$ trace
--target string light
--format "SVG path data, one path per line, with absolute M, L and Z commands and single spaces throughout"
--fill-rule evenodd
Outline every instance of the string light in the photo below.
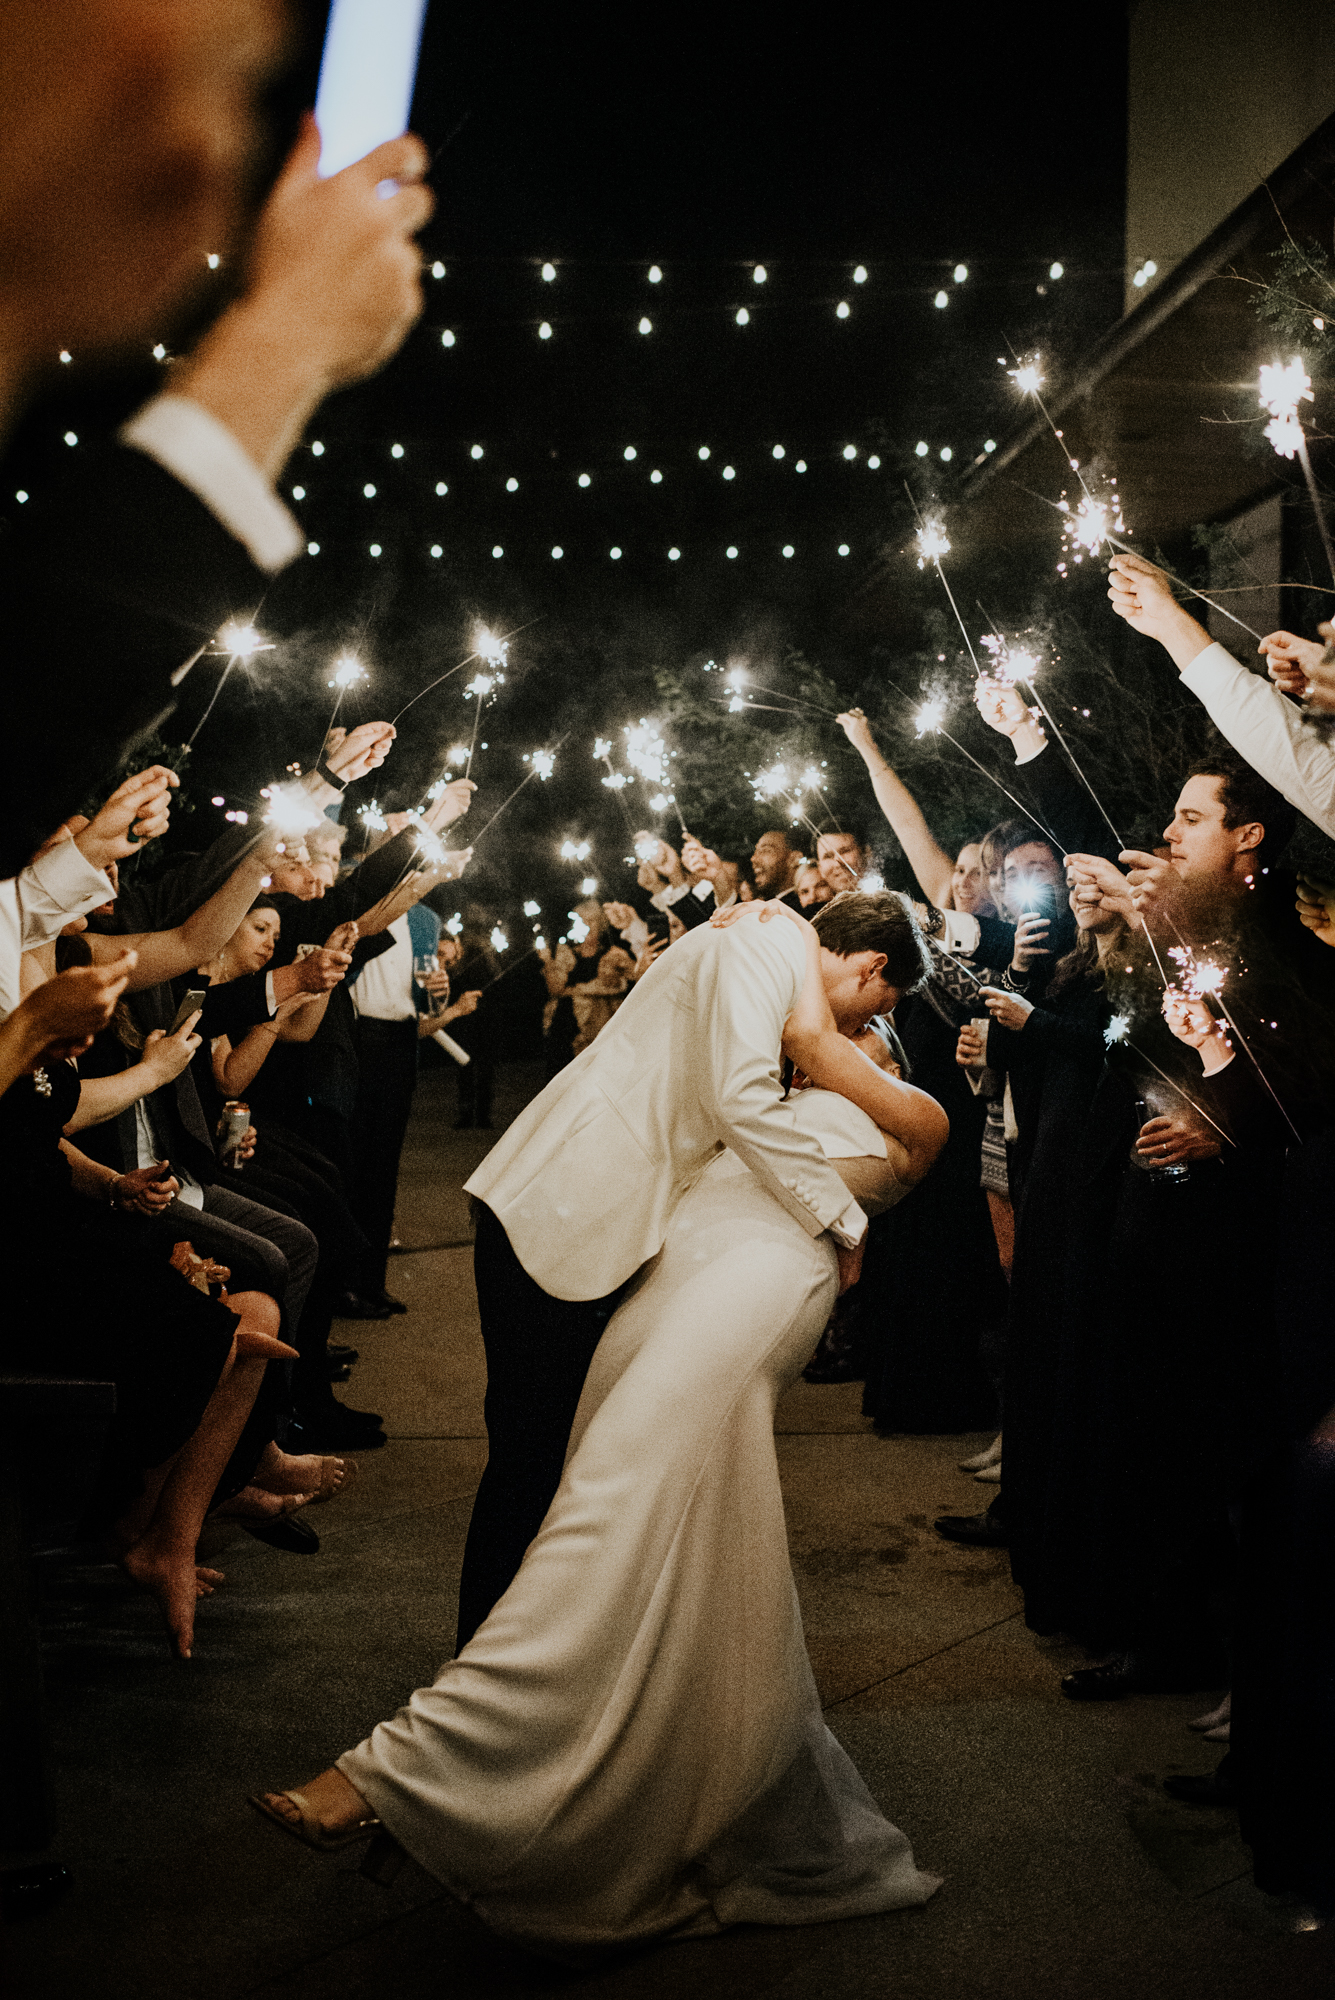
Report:
M 933 303 L 938 309 L 942 309 L 946 308 L 949 302 L 948 295 L 944 290 L 939 290 L 936 294 Z
M 557 274 L 555 266 L 550 262 L 545 262 L 542 267 L 541 272 L 542 279 L 547 282 L 551 282 L 555 280 Z
M 581 473 L 578 477 L 578 484 L 580 488 L 588 488 L 591 483 L 591 476 L 587 473 Z
M 478 461 L 482 459 L 484 455 L 484 447 L 480 444 L 475 443 L 470 449 L 470 456 L 474 461 Z
M 744 307 L 738 309 L 735 315 L 735 323 L 739 326 L 744 326 L 749 324 L 750 316 L 749 311 Z
M 841 300 L 836 307 L 836 317 L 842 320 L 847 319 L 850 315 L 851 308 L 847 302 Z
M 552 329 L 551 324 L 545 321 L 540 324 L 538 330 L 539 338 L 543 340 L 549 340 L 552 336 Z
M 764 284 L 767 280 L 768 274 L 766 269 L 763 265 L 757 264 L 754 268 L 752 273 L 753 281 L 757 284 Z
M 638 326 L 638 330 L 641 335 L 647 335 L 652 332 L 652 323 L 647 316 L 643 316 L 639 321 Z
M 656 284 L 661 282 L 663 274 L 659 266 L 655 264 L 650 267 L 647 275 L 649 283 Z
M 968 277 L 968 269 L 964 264 L 960 263 L 955 266 L 953 274 L 954 284 L 960 285 L 966 282 Z
M 456 335 L 452 329 L 447 328 L 442 331 L 441 338 L 441 345 L 448 349 L 453 347 L 456 343 Z
M 866 267 L 863 265 L 858 265 L 853 272 L 853 282 L 859 284 L 863 284 L 867 282 L 868 274 Z
M 312 455 L 318 458 L 324 454 L 325 447 L 322 441 L 318 440 L 314 440 L 311 444 L 310 448 Z

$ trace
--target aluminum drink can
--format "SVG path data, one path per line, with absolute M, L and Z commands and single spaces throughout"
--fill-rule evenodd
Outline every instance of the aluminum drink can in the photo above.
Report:
M 250 1126 L 250 1107 L 243 1100 L 228 1100 L 224 1105 L 216 1133 L 221 1165 L 235 1171 L 240 1171 L 243 1163 L 236 1157 L 238 1148 Z

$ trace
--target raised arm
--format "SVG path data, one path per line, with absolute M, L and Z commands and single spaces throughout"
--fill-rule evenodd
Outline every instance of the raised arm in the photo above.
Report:
M 1109 595 L 1115 611 L 1136 630 L 1160 641 L 1178 669 L 1184 685 L 1198 698 L 1225 739 L 1276 790 L 1325 833 L 1335 838 L 1335 746 L 1305 725 L 1303 713 L 1269 680 L 1242 667 L 1174 598 L 1166 575 L 1140 557 L 1118 554 L 1111 563 Z M 1303 667 L 1302 643 L 1279 631 L 1260 642 L 1283 686 L 1295 686 L 1298 676 L 1278 671 L 1286 661 Z
M 896 836 L 928 901 L 942 908 L 950 907 L 953 863 L 932 834 L 917 802 L 877 749 L 868 720 L 859 708 L 838 715 L 838 722 L 866 765 L 878 804 Z
M 89 935 L 88 941 L 96 964 L 129 946 L 138 953 L 138 962 L 131 979 L 131 990 L 142 990 L 175 978 L 209 962 L 226 946 L 255 900 L 277 856 L 279 841 L 270 829 L 242 859 L 219 890 L 174 928 L 125 936 Z

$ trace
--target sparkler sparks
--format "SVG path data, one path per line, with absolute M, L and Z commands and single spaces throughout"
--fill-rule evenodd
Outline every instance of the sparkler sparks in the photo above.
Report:
M 999 633 L 982 635 L 981 645 L 990 656 L 990 678 L 1000 686 L 1013 686 L 1022 682 L 1031 684 L 1041 665 L 1038 656 L 1028 651 L 1012 647 Z
M 1270 413 L 1271 419 L 1264 432 L 1279 456 L 1290 459 L 1304 451 L 1304 435 L 1299 417 L 1300 402 L 1314 400 L 1311 380 L 1301 360 L 1296 357 L 1286 365 L 1278 363 L 1264 364 L 1260 367 L 1258 390 L 1261 406 Z
M 322 822 L 323 815 L 312 808 L 304 798 L 275 786 L 261 789 L 261 796 L 268 800 L 268 808 L 263 817 L 265 823 L 287 838 L 297 839 Z
M 336 688 L 344 692 L 358 683 L 369 681 L 370 676 L 365 667 L 352 655 L 342 655 L 335 661 L 333 673 L 327 684 L 331 688 Z
M 928 561 L 939 564 L 941 557 L 950 552 L 951 545 L 940 522 L 926 519 L 918 530 L 916 540 L 919 552 L 918 567 L 923 569 Z
M 1220 995 L 1227 978 L 1227 969 L 1211 961 L 1198 962 L 1193 949 L 1186 945 L 1168 948 L 1168 956 L 1175 961 L 1179 969 L 1180 991 L 1189 999 L 1197 1000 Z
M 245 660 L 262 650 L 273 650 L 273 643 L 265 641 L 253 625 L 243 625 L 228 621 L 223 626 L 218 635 L 219 650 L 225 652 L 230 658 Z
M 586 861 L 591 852 L 591 843 L 586 840 L 577 843 L 567 839 L 561 843 L 559 852 L 562 859 Z
M 447 934 L 456 938 L 461 934 L 463 927 L 463 920 L 461 912 L 455 912 L 443 927 Z
M 946 699 L 942 695 L 932 698 L 920 705 L 914 717 L 916 733 L 920 737 L 928 733 L 936 733 L 942 729 L 948 706 Z
M 1044 382 L 1038 358 L 1022 364 L 1015 369 L 1007 371 L 1019 393 L 1037 395 Z
M 1111 1017 L 1104 1030 L 1105 1045 L 1110 1047 L 1127 1039 L 1131 1025 L 1131 1017 L 1123 1014 L 1116 1014 Z
M 568 912 L 570 927 L 567 936 L 571 942 L 577 945 L 583 942 L 590 934 L 590 928 L 576 911 Z
M 535 917 L 541 915 L 541 906 L 537 901 L 530 899 L 523 904 L 523 913 L 529 917 Z
M 539 750 L 526 754 L 522 760 L 530 764 L 540 780 L 544 782 L 552 776 L 554 769 L 554 753 L 547 750 Z
M 358 818 L 368 833 L 386 831 L 388 827 L 388 819 L 374 799 L 358 809 Z
M 474 642 L 476 654 L 482 658 L 495 668 L 502 669 L 508 664 L 509 639 L 502 639 L 493 634 L 488 627 L 482 626 L 477 629 Z
M 626 759 L 634 771 L 648 783 L 665 787 L 668 781 L 668 752 L 666 744 L 657 726 L 642 718 L 637 726 L 627 726 L 623 731 L 626 741 Z
M 487 674 L 479 672 L 465 687 L 465 694 L 474 696 L 480 701 L 491 694 L 497 683 L 504 676 Z
M 490 932 L 490 942 L 494 950 L 499 954 L 509 949 L 509 941 L 506 934 L 498 923 Z

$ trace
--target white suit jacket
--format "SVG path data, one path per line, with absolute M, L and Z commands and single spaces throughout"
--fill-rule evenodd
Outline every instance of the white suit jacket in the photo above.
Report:
M 727 929 L 698 926 L 662 955 L 593 1044 L 558 1075 L 510 1127 L 465 1186 L 497 1215 L 523 1267 L 547 1293 L 566 1300 L 594 1299 L 612 1292 L 660 1249 L 677 1202 L 713 1157 L 730 1147 L 813 1237 L 828 1229 L 846 1246 L 860 1241 L 867 1219 L 812 1135 L 802 1132 L 781 1091 L 781 1037 L 806 975 L 803 935 L 786 920 L 744 920 Z

